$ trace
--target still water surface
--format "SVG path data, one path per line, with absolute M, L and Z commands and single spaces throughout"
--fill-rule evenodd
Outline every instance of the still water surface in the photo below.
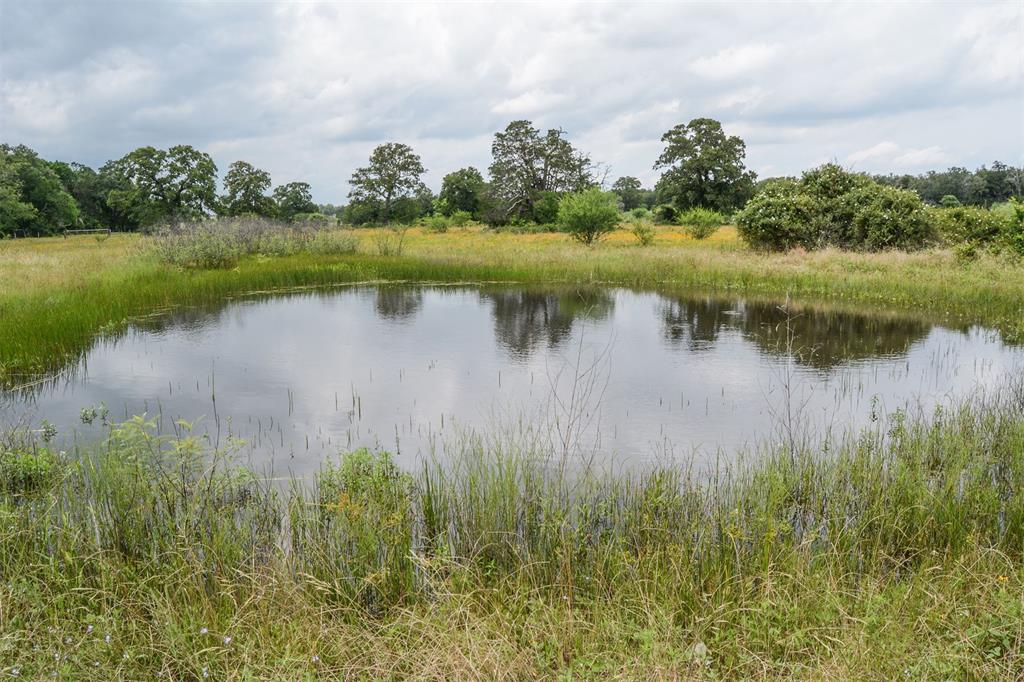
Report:
M 517 424 L 534 424 L 550 441 L 621 463 L 697 457 L 701 461 L 779 436 L 780 420 L 799 423 L 820 437 L 869 424 L 873 416 L 902 407 L 926 411 L 979 390 L 994 390 L 1024 368 L 1024 349 L 1003 344 L 996 333 L 977 327 L 954 329 L 905 318 L 805 309 L 784 312 L 777 304 L 669 296 L 618 289 L 562 289 L 382 286 L 348 288 L 237 300 L 214 308 L 185 310 L 136 324 L 118 338 L 97 341 L 78 370 L 32 392 L 6 397 L 5 411 L 11 416 L 52 421 L 63 444 L 103 434 L 101 422 L 82 423 L 82 407 L 106 405 L 113 420 L 145 412 L 170 432 L 176 419 L 199 420 L 197 430 L 223 445 L 229 436 L 246 440 L 241 454 L 254 464 L 305 475 L 317 469 L 325 455 L 363 445 L 397 451 L 399 461 L 410 466 L 419 455 L 439 450 L 468 430 L 492 434 Z

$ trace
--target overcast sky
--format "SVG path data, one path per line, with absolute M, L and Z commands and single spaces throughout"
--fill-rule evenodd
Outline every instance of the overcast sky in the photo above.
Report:
M 747 142 L 747 164 L 762 176 L 791 174 L 832 159 L 865 172 L 917 172 L 959 164 L 972 168 L 995 160 L 1024 164 L 1024 3 L 886 4 L 440 4 L 49 2 L 37 0 L 0 0 L 0 140 L 30 145 L 47 158 L 81 162 L 96 167 L 141 145 L 191 144 L 212 154 L 222 174 L 233 160 L 244 159 L 271 172 L 275 184 L 308 180 L 319 202 L 344 203 L 349 175 L 381 141 L 401 141 L 414 146 L 428 170 L 427 183 L 436 190 L 444 173 L 469 164 L 486 170 L 493 134 L 517 117 L 565 130 L 574 144 L 610 167 L 610 178 L 632 174 L 653 185 L 661 135 L 672 126 L 700 116 L 714 117 Z

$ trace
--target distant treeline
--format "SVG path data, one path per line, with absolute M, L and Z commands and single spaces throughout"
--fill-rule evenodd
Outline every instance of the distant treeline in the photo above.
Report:
M 351 174 L 347 205 L 315 204 L 308 183 L 295 181 L 273 187 L 270 174 L 242 160 L 232 163 L 223 178 L 223 193 L 218 194 L 218 169 L 210 155 L 185 144 L 163 149 L 143 146 L 95 170 L 82 164 L 45 160 L 27 146 L 0 145 L 0 235 L 31 236 L 53 234 L 69 228 L 106 228 L 129 231 L 208 216 L 256 215 L 283 221 L 343 222 L 352 225 L 408 223 L 429 215 L 456 216 L 496 226 L 555 222 L 562 197 L 609 182 L 604 167 L 573 146 L 562 129 L 539 130 L 528 120 L 516 120 L 494 136 L 488 178 L 471 166 L 446 174 L 436 195 L 421 181 L 426 168 L 410 146 L 391 142 L 376 147 L 367 164 Z M 726 135 L 718 121 L 701 118 L 674 127 L 663 135 L 664 150 L 653 165 L 663 173 L 654 188 L 645 188 L 635 176 L 621 176 L 609 185 L 623 211 L 646 208 L 670 220 L 679 212 L 698 207 L 729 214 L 745 205 L 767 181 L 758 182 L 755 173 L 744 168 L 745 144 L 739 137 Z M 874 176 L 878 183 L 916 191 L 927 202 L 988 206 L 1023 194 L 1024 170 L 997 162 L 972 172 L 959 168 L 916 176 Z

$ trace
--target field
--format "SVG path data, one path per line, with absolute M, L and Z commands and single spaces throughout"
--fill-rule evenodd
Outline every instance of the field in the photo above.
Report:
M 384 453 L 342 453 L 313 481 L 271 482 L 190 434 L 186 423 L 175 437 L 159 436 L 142 417 L 112 427 L 108 439 L 65 454 L 49 448 L 38 435 L 11 428 L 0 439 L 0 673 L 34 679 L 319 679 L 1020 679 L 1024 667 L 1024 385 L 1016 380 L 1005 393 L 975 397 L 931 415 L 888 414 L 869 430 L 825 447 L 764 445 L 708 480 L 671 466 L 616 475 L 598 471 L 563 477 L 551 453 L 512 438 L 465 439 L 457 460 L 400 472 Z M 606 283 L 648 289 L 730 293 L 767 301 L 789 297 L 802 305 L 878 311 L 993 327 L 1008 341 L 1024 339 L 1024 267 L 990 254 L 962 263 L 949 251 L 854 253 L 833 250 L 768 254 L 747 250 L 728 227 L 702 242 L 661 227 L 653 246 L 640 247 L 625 229 L 592 249 L 552 233 L 510 234 L 467 228 L 440 234 L 412 229 L 400 254 L 380 255 L 381 230 L 360 230 L 357 254 L 243 257 L 233 268 L 187 271 L 161 263 L 142 236 L 0 241 L 0 383 L 22 387 L 75 361 L 98 334 L 116 334 L 134 318 L 256 291 L 388 280 L 436 282 Z

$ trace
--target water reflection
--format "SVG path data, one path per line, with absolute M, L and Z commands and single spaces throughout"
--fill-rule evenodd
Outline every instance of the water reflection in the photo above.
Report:
M 711 349 L 722 333 L 738 332 L 768 355 L 777 356 L 792 355 L 798 363 L 820 370 L 829 370 L 843 363 L 859 360 L 903 355 L 915 343 L 926 337 L 931 326 L 919 320 L 887 316 L 876 316 L 816 308 L 804 308 L 759 302 L 727 301 L 712 298 L 694 299 L 665 299 L 659 304 L 665 339 L 670 345 L 683 346 L 693 353 Z
M 480 291 L 480 299 L 491 304 L 496 341 L 514 357 L 522 358 L 530 356 L 543 343 L 550 349 L 560 346 L 571 334 L 575 320 L 581 318 L 595 321 L 604 320 L 612 313 L 614 306 L 613 294 L 605 290 L 590 289 L 547 293 L 523 290 Z
M 261 294 L 215 305 L 182 309 L 136 322 L 127 332 L 100 340 L 87 352 L 83 370 L 6 395 L 15 416 L 31 411 L 36 424 L 45 418 L 65 434 L 98 437 L 97 426 L 81 423 L 81 408 L 104 403 L 117 418 L 146 412 L 170 431 L 176 419 L 201 420 L 214 442 L 229 436 L 243 438 L 254 462 L 283 461 L 297 473 L 317 471 L 322 458 L 345 448 L 363 446 L 388 448 L 409 462 L 464 427 L 488 432 L 497 413 L 535 425 L 552 404 L 553 374 L 572 375 L 575 361 L 603 357 L 600 401 L 578 410 L 600 428 L 601 454 L 640 460 L 669 451 L 684 455 L 758 443 L 774 433 L 773 415 L 786 392 L 780 390 L 780 372 L 791 347 L 797 363 L 790 376 L 815 429 L 866 426 L 877 401 L 883 411 L 911 404 L 924 408 L 1002 384 L 1024 364 L 1024 353 L 980 328 L 952 329 L 922 320 L 816 308 L 795 309 L 788 316 L 775 304 L 734 299 L 670 296 L 621 289 L 388 285 L 344 287 L 273 296 Z

